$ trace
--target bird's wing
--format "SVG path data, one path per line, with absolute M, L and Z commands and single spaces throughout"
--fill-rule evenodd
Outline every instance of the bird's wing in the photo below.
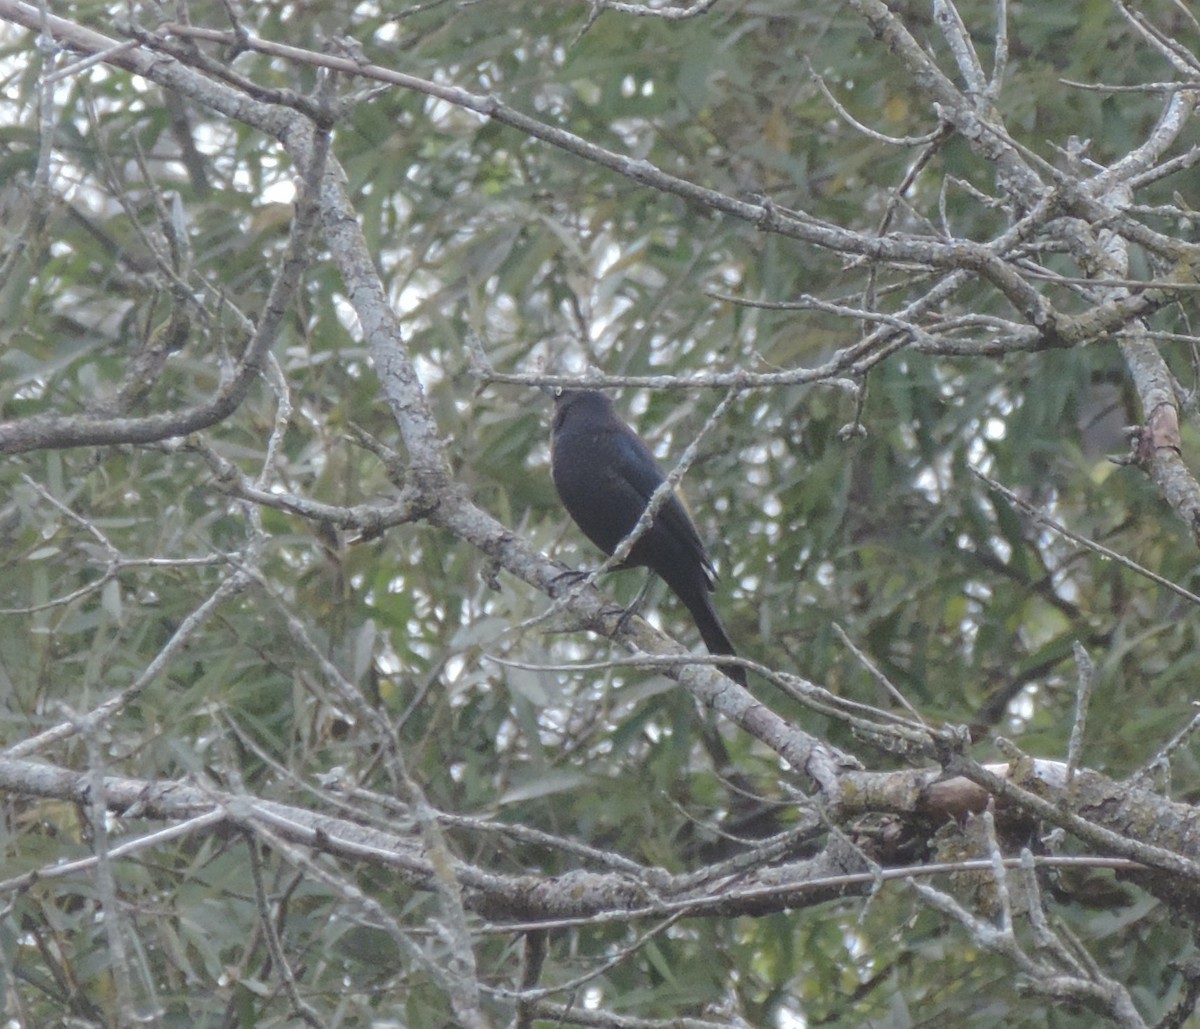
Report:
M 620 451 L 623 459 L 619 463 L 623 484 L 616 484 L 616 488 L 627 489 L 640 498 L 639 508 L 643 511 L 665 476 L 648 447 L 635 435 L 624 433 L 613 433 L 612 446 Z M 655 524 L 696 553 L 710 578 L 715 577 L 711 560 L 695 526 L 677 492 L 665 500 L 656 513 Z

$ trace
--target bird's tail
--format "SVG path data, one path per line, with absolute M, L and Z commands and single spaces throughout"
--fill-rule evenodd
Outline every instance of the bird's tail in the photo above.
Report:
M 738 656 L 712 602 L 708 578 L 703 578 L 698 581 L 678 585 L 668 580 L 668 584 L 688 609 L 709 652 L 714 655 Z M 721 666 L 721 671 L 743 687 L 747 685 L 746 670 L 739 666 Z

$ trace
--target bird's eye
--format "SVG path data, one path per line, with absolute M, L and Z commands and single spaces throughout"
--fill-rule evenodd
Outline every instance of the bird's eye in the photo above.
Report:
M 553 389 L 554 397 L 557 398 L 561 397 L 564 391 L 562 386 L 554 386 Z

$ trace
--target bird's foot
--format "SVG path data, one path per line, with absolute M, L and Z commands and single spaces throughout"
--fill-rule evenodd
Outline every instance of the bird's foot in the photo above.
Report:
M 571 586 L 575 585 L 587 578 L 592 572 L 585 570 L 565 568 L 562 571 L 555 575 L 551 580 L 552 585 L 557 586 L 564 583 Z
M 619 612 L 620 616 L 614 628 L 613 636 L 619 635 L 627 629 L 632 619 L 638 615 L 640 604 L 636 603 L 626 608 L 615 608 L 605 612 L 606 617 Z
M 644 588 L 631 605 L 627 607 L 615 606 L 604 609 L 601 613 L 602 618 L 607 619 L 615 616 L 619 616 L 612 635 L 618 635 L 627 628 L 631 619 L 638 614 L 646 592 Z M 551 579 L 552 584 L 557 587 L 565 583 L 568 587 L 578 584 L 592 574 L 590 570 L 585 570 L 565 568 Z

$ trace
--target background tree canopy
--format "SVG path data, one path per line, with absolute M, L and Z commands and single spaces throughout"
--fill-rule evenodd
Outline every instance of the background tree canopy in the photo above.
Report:
M 0 787 L 4 798 L 0 978 L 10 1025 L 621 1026 L 1187 1025 L 1200 991 L 1200 775 L 1194 747 L 1200 490 L 1188 467 L 1196 441 L 1200 24 L 1184 4 L 703 0 L 692 5 L 474 0 L 371 4 L 0 3 Z M 605 387 L 670 469 L 688 452 L 683 487 L 723 575 L 715 601 L 741 654 L 756 664 L 746 691 L 707 664 L 686 611 L 659 585 L 641 619 L 618 619 L 640 575 L 563 576 L 600 560 L 558 504 L 548 473 L 548 401 L 537 385 Z

